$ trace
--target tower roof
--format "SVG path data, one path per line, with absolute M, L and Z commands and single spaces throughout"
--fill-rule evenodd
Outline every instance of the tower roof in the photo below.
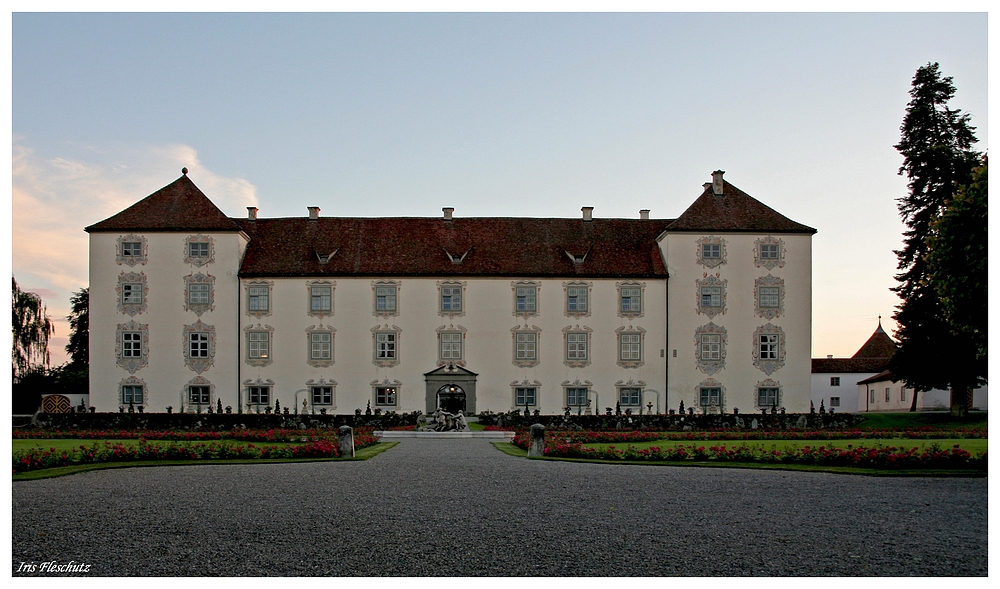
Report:
M 716 195 L 711 183 L 705 185 L 705 189 L 701 196 L 682 213 L 674 222 L 667 226 L 666 231 L 705 231 L 787 233 L 816 233 L 815 229 L 791 220 L 755 199 L 726 181 L 722 181 L 720 172 L 719 179 L 722 184 L 722 195 Z
M 880 323 L 875 331 L 865 343 L 852 357 L 853 359 L 870 358 L 890 358 L 895 354 L 897 347 L 895 342 L 886 334 Z
M 104 220 L 85 228 L 87 232 L 119 231 L 239 231 L 240 227 L 215 206 L 207 196 L 187 177 L 186 172 L 181 177 L 128 208 Z

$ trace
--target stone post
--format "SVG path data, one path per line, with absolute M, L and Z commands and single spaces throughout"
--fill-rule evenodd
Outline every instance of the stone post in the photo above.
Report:
M 346 425 L 340 427 L 338 430 L 340 453 L 341 457 L 355 457 L 354 443 L 353 436 L 353 431 L 351 427 Z
M 540 457 L 544 455 L 544 437 L 545 429 L 544 425 L 538 424 L 533 424 L 530 429 L 530 443 L 528 451 L 528 457 L 536 456 Z

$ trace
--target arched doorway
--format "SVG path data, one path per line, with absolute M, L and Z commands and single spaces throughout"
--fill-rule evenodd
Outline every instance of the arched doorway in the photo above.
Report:
M 451 413 L 457 413 L 460 409 L 463 413 L 467 411 L 466 401 L 467 397 L 463 388 L 456 384 L 451 383 L 441 386 L 438 390 L 436 396 L 436 405 L 444 411 Z

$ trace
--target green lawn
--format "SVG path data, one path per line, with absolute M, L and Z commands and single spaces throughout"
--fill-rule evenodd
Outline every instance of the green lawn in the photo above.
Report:
M 871 447 L 876 445 L 927 449 L 936 444 L 940 449 L 949 449 L 956 445 L 976 456 L 980 453 L 987 451 L 988 439 L 950 439 L 928 440 L 893 439 L 848 439 L 844 440 L 741 440 L 657 440 L 646 442 L 603 444 L 585 444 L 583 447 L 601 449 L 613 446 L 618 449 L 624 449 L 630 445 L 640 449 L 646 449 L 651 447 L 670 448 L 681 446 L 689 447 L 693 445 L 709 447 L 716 446 L 734 447 L 744 445 L 768 450 L 775 449 L 782 451 L 799 449 L 806 446 L 816 448 L 823 446 L 827 448 Z
M 90 448 L 95 442 L 102 446 L 105 441 L 115 444 L 120 443 L 128 447 L 136 447 L 140 442 L 136 439 L 102 439 L 98 440 L 92 439 L 13 439 L 11 448 L 14 452 L 36 448 L 44 450 L 54 448 L 59 451 L 78 449 L 81 445 Z M 188 441 L 166 440 L 149 440 L 150 445 L 164 445 L 168 446 L 174 443 L 184 444 L 205 443 L 214 442 L 218 444 L 241 445 L 245 446 L 252 444 L 257 447 L 272 446 L 280 447 L 305 445 L 301 442 L 251 442 L 228 439 L 221 440 L 194 440 Z
M 905 413 L 869 413 L 861 414 L 866 418 L 858 427 L 862 429 L 896 429 L 930 427 L 938 429 L 986 429 L 988 424 L 987 412 L 971 412 L 964 418 L 955 418 L 946 412 L 907 412 Z

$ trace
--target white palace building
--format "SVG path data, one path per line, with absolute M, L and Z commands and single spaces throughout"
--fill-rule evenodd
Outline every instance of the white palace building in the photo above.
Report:
M 152 412 L 206 410 L 220 403 L 236 412 L 256 412 L 276 402 L 299 411 L 348 414 L 365 408 L 402 412 L 464 409 L 466 413 L 531 408 L 544 414 L 606 411 L 607 407 L 664 413 L 683 404 L 709 412 L 751 412 L 778 406 L 795 413 L 809 411 L 811 366 L 811 239 L 816 230 L 786 218 L 724 180 L 719 170 L 691 206 L 675 219 L 651 219 L 644 209 L 637 219 L 596 219 L 586 206 L 581 218 L 463 218 L 447 207 L 438 218 L 326 218 L 313 206 L 306 217 L 264 218 L 251 206 L 247 218 L 227 218 L 184 172 L 183 176 L 118 214 L 90 226 L 90 403 L 103 412 L 132 404 Z

